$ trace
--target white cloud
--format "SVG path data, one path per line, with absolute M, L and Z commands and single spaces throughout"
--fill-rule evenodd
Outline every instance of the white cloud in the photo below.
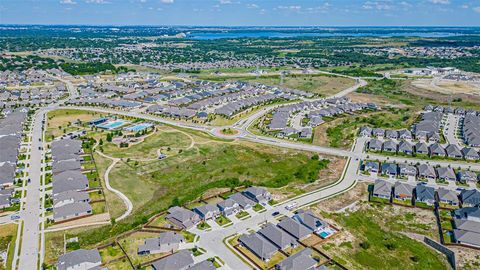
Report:
M 78 3 L 72 0 L 61 0 L 60 3 L 61 4 L 66 4 L 73 5 Z
M 465 4 L 460 6 L 462 7 L 460 8 L 467 9 L 469 8 L 469 5 Z
M 370 10 L 391 10 L 392 8 L 392 7 L 389 3 L 389 1 L 366 1 L 362 6 L 363 9 Z
M 440 4 L 445 5 L 450 4 L 450 0 L 430 0 L 428 1 L 434 4 Z
M 260 7 L 256 4 L 247 4 L 246 7 L 250 9 L 256 9 Z
M 99 4 L 109 4 L 110 2 L 103 0 L 86 0 L 86 3 Z
M 161 2 L 166 4 L 170 4 L 174 3 L 174 0 L 161 0 Z
M 480 6 L 476 7 L 474 7 L 473 10 L 478 13 L 480 13 Z
M 277 9 L 284 10 L 298 11 L 301 10 L 302 7 L 298 5 L 292 5 L 288 6 L 278 6 Z
M 230 0 L 219 0 L 219 3 L 223 5 L 224 4 L 232 4 L 232 1 Z

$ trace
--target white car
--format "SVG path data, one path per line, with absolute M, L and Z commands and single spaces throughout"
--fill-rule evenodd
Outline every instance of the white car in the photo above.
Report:
M 288 210 L 292 210 L 293 209 L 298 205 L 296 204 L 298 203 L 295 202 L 291 203 L 284 207 Z

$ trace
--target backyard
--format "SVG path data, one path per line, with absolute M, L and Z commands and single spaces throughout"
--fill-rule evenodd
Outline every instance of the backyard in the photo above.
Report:
M 426 235 L 432 238 L 438 238 L 434 215 L 431 210 L 424 210 L 414 209 L 398 206 L 387 206 L 379 204 L 371 204 L 363 201 L 353 212 L 334 214 L 322 213 L 327 217 L 344 229 L 340 236 L 320 247 L 337 260 L 348 268 L 359 269 L 447 269 L 446 260 L 435 251 L 419 241 L 410 238 L 402 233 L 406 232 Z

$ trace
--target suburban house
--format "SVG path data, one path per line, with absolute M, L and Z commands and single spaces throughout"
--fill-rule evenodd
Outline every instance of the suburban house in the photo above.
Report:
M 390 177 L 396 177 L 398 173 L 398 168 L 397 164 L 391 163 L 383 163 L 382 166 L 381 170 L 383 175 L 386 175 Z
M 92 209 L 89 203 L 85 202 L 76 202 L 78 203 L 74 203 L 66 204 L 62 206 L 58 207 L 54 207 L 53 212 L 53 216 L 54 222 L 59 222 L 82 217 L 93 214 Z
M 467 160 L 479 160 L 480 158 L 480 156 L 478 152 L 474 149 L 469 147 L 466 147 L 462 149 L 462 153 L 463 157 Z
M 365 137 L 370 137 L 372 133 L 372 128 L 371 128 L 367 126 L 362 126 L 364 127 L 360 127 L 359 134 L 360 136 Z
M 295 247 L 298 243 L 295 238 L 278 227 L 270 223 L 258 231 L 258 234 L 262 235 L 264 237 L 277 247 L 277 248 L 285 251 L 289 248 Z
M 402 177 L 416 177 L 418 172 L 416 167 L 412 165 L 403 164 L 399 164 L 398 167 L 399 175 Z
M 453 206 L 458 206 L 459 204 L 459 200 L 457 195 L 454 191 L 440 187 L 437 191 L 438 200 L 440 203 L 447 204 Z
M 439 180 L 447 181 L 451 181 L 455 182 L 456 180 L 456 175 L 453 169 L 449 167 L 440 167 L 438 168 L 437 169 L 437 176 Z
M 375 182 L 372 196 L 376 197 L 390 200 L 392 192 L 392 189 L 393 185 L 389 182 L 383 180 L 377 179 Z
M 478 180 L 478 176 L 476 172 L 468 171 L 458 171 L 457 176 L 457 180 L 463 183 L 472 182 L 477 182 Z
M 382 149 L 383 144 L 380 140 L 376 139 L 371 139 L 368 144 L 368 149 L 371 151 L 381 151 Z
M 445 149 L 447 156 L 447 157 L 451 158 L 462 159 L 463 157 L 463 155 L 461 151 L 458 146 L 453 144 L 449 144 Z
M 166 257 L 162 257 L 161 259 L 157 260 L 152 263 L 152 266 L 154 270 L 169 270 L 173 269 L 178 270 L 185 270 L 194 265 L 193 255 L 191 251 L 187 250 L 181 250 L 171 255 Z
M 374 128 L 372 131 L 372 135 L 376 137 L 383 138 L 385 135 L 385 130 L 381 128 Z
M 88 193 L 86 192 L 81 192 L 73 190 L 69 191 L 66 191 L 61 193 L 53 194 L 53 207 L 59 207 L 67 204 L 83 202 L 86 203 L 90 202 L 90 198 Z
M 424 155 L 428 155 L 429 153 L 429 149 L 426 143 L 422 142 L 419 142 L 415 144 L 415 153 Z
M 412 144 L 406 141 L 401 141 L 398 145 L 398 152 L 401 153 L 408 155 L 413 155 L 414 151 L 413 146 Z
M 398 132 L 395 130 L 386 130 L 385 133 L 385 137 L 389 139 L 398 139 Z
M 383 151 L 394 153 L 398 152 L 397 151 L 397 143 L 393 141 L 389 140 L 383 143 L 383 148 L 382 146 Z
M 239 192 L 232 194 L 229 198 L 236 202 L 242 209 L 247 210 L 252 208 L 256 203 L 252 200 L 243 195 L 241 192 Z
M 458 223 L 460 227 L 464 228 L 468 228 L 468 230 L 464 229 L 454 229 L 453 232 L 453 239 L 456 243 L 469 246 L 476 247 L 476 248 L 480 247 L 480 224 L 477 222 L 463 221 L 461 221 Z
M 430 206 L 434 205 L 435 203 L 435 189 L 432 187 L 427 186 L 422 184 L 417 184 L 416 188 L 415 189 L 416 197 L 415 201 L 424 203 Z
M 159 237 L 153 238 L 146 238 L 144 244 L 139 246 L 137 253 L 141 255 L 152 254 L 172 252 L 176 252 L 179 248 L 181 243 L 185 243 L 185 239 L 182 235 L 175 232 L 169 232 L 164 232 L 160 233 Z
M 57 270 L 70 270 L 89 269 L 93 269 L 97 266 L 99 268 L 102 263 L 100 254 L 97 249 L 89 250 L 79 249 L 59 256 L 55 266 Z
M 371 161 L 367 161 L 364 167 L 364 171 L 372 173 L 376 173 L 380 172 L 380 166 L 378 162 Z
M 278 223 L 278 227 L 282 228 L 285 231 L 294 237 L 299 241 L 300 241 L 310 236 L 313 231 L 304 225 L 291 218 L 287 217 L 282 220 Z
M 322 220 L 313 213 L 312 211 L 308 210 L 307 211 L 303 210 L 299 210 L 292 218 L 297 221 L 304 225 L 308 228 L 316 233 L 330 226 L 326 222 Z
M 248 188 L 242 192 L 246 197 L 252 200 L 257 203 L 264 204 L 269 203 L 267 202 L 271 200 L 271 194 L 264 188 L 254 187 L 250 187 Z
M 191 228 L 200 222 L 200 217 L 195 213 L 190 210 L 180 207 L 176 206 L 169 209 L 168 208 L 166 219 L 173 224 L 178 227 L 184 229 L 189 229 Z
M 233 215 L 231 214 L 236 214 L 240 209 L 240 205 L 234 200 L 229 198 L 227 199 L 222 201 L 216 204 L 221 213 L 222 214 L 226 216 Z
M 208 260 L 204 260 L 206 261 L 203 261 L 193 265 L 192 266 L 187 268 L 189 270 L 216 270 L 216 268 L 212 262 Z
M 394 187 L 394 197 L 396 200 L 407 201 L 412 201 L 414 189 L 415 187 L 409 184 L 398 181 L 396 181 Z
M 476 207 L 463 207 L 465 208 L 456 209 L 453 214 L 454 217 L 458 219 L 467 220 L 471 221 L 480 222 L 480 208 Z
M 440 144 L 436 143 L 431 145 L 430 144 L 429 151 L 431 156 L 445 157 L 446 155 L 445 149 Z
M 462 203 L 462 207 L 475 207 L 480 205 L 480 192 L 476 189 L 472 189 L 470 190 L 462 190 L 459 196 Z
M 306 248 L 301 251 L 283 260 L 282 262 L 278 263 L 275 267 L 276 270 L 312 270 L 316 269 L 316 266 L 318 262 L 314 259 L 312 258 L 311 253 L 312 255 L 312 251 L 310 248 Z
M 248 235 L 242 235 L 238 240 L 241 245 L 249 250 L 253 253 L 259 258 L 264 261 L 269 261 L 272 256 L 278 251 L 278 248 L 273 244 L 267 240 L 256 233 L 253 233 Z
M 411 131 L 410 131 L 406 129 L 402 129 L 398 131 L 398 139 L 407 140 L 411 140 L 413 137 Z
M 204 205 L 194 208 L 193 211 L 194 212 L 199 215 L 200 219 L 205 220 L 214 219 L 220 215 L 220 211 L 218 207 L 216 205 L 210 204 L 206 204 L 208 205 Z
M 435 170 L 435 169 L 433 166 L 425 164 L 422 164 L 418 166 L 418 175 L 420 178 L 429 179 L 435 180 L 437 176 Z

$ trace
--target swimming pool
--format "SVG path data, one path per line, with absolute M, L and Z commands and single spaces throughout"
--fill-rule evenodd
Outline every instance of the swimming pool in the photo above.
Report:
M 111 130 L 119 127 L 124 125 L 128 123 L 127 121 L 123 120 L 117 120 L 113 121 L 110 121 L 104 124 L 98 125 L 97 127 L 104 129 Z
M 335 229 L 328 227 L 323 228 L 320 232 L 319 230 L 318 234 L 319 236 L 324 239 L 327 238 L 336 232 L 336 230 L 333 230 Z
M 143 123 L 139 124 L 125 128 L 125 130 L 135 132 L 141 131 L 148 128 L 153 126 L 153 124 L 149 123 Z

